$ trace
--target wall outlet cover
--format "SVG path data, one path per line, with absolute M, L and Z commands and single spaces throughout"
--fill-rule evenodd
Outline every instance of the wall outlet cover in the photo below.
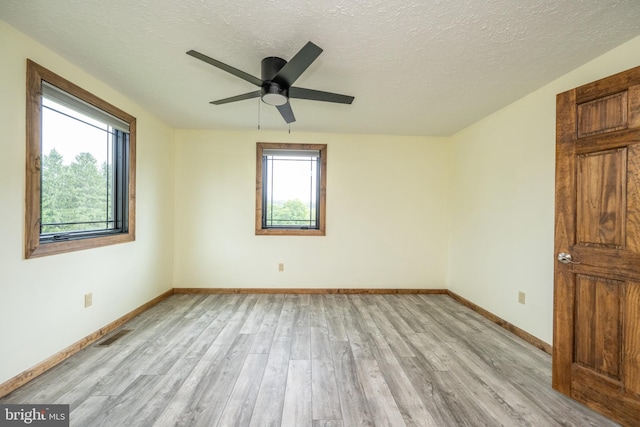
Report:
M 520 291 L 518 297 L 518 302 L 521 304 L 525 304 L 525 292 Z

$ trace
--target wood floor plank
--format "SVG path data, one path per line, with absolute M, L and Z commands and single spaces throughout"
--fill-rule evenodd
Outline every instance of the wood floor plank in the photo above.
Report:
M 113 396 L 90 396 L 77 406 L 76 405 L 70 406 L 70 412 L 69 416 L 73 423 L 74 426 L 90 426 L 94 425 L 93 420 L 108 407 L 112 406 L 111 401 L 118 399 Z
M 325 309 L 323 295 L 319 295 L 311 295 L 311 302 L 309 310 L 310 322 L 310 333 L 311 359 L 327 360 L 331 360 L 331 355 L 330 336 L 328 326 L 327 315 Z
M 427 409 L 424 403 L 405 372 L 402 368 L 399 363 L 380 363 L 380 370 L 403 418 L 405 424 L 409 427 L 440 427 L 432 415 Z
M 392 364 L 397 363 L 397 359 L 387 340 L 385 338 L 381 332 L 377 332 L 375 333 L 369 334 L 369 337 L 374 358 L 376 360 L 381 363 Z
M 304 307 L 308 308 L 308 307 L 311 303 L 311 295 L 307 293 L 305 294 L 300 294 L 296 295 L 298 302 L 298 306 Z
M 378 326 L 376 324 L 373 320 L 370 313 L 371 311 L 371 304 L 368 304 L 364 298 L 359 295 L 354 295 L 349 298 L 351 305 L 351 309 L 358 313 L 358 315 L 361 320 L 362 331 L 369 333 L 375 333 L 379 332 Z
M 171 329 L 168 333 L 164 334 L 149 348 L 149 352 L 154 353 L 158 355 L 153 362 L 147 365 L 140 373 L 144 375 L 160 375 L 168 373 L 176 362 L 190 349 L 192 344 L 196 342 L 202 334 L 207 328 L 211 320 L 207 317 L 189 318 L 185 317 L 175 322 L 176 327 Z
M 311 356 L 312 360 L 324 360 L 331 359 L 331 348 L 329 335 L 328 331 L 326 327 L 318 327 L 312 326 L 310 332 Z
M 390 305 L 387 299 L 383 297 L 381 298 L 377 298 L 375 299 L 375 303 L 379 308 L 380 310 L 385 311 L 394 311 L 395 309 L 394 307 Z
M 274 336 L 274 341 L 291 341 L 293 332 L 293 325 L 295 320 L 297 300 L 294 295 L 287 295 L 282 306 L 276 329 Z
M 115 425 L 122 426 L 132 426 L 141 421 L 137 417 L 135 410 L 143 402 L 148 401 L 150 396 L 149 391 L 154 389 L 154 383 L 158 381 L 160 377 L 153 375 L 144 375 L 138 377 L 117 398 L 109 401 L 110 405 L 104 408 L 102 412 L 96 415 L 91 421 L 92 426 L 102 427 L 103 426 L 107 427 Z
M 286 386 L 284 404 L 282 412 L 282 426 L 298 427 L 311 426 L 312 422 L 311 391 L 311 362 L 308 360 L 290 360 L 289 365 Z
M 373 360 L 355 360 L 360 379 L 372 413 L 376 425 L 398 427 L 405 425 L 402 415 L 378 365 L 377 361 Z
M 394 310 L 385 311 L 384 316 L 390 324 L 391 324 L 398 334 L 404 337 L 412 337 L 417 331 L 408 324 L 400 313 L 406 313 L 407 311 L 406 306 L 398 302 L 403 299 L 398 295 L 383 295 L 383 299 L 389 301 Z M 422 329 L 424 328 L 416 327 L 416 329 Z
M 220 345 L 210 345 L 207 351 L 178 390 L 171 401 L 153 424 L 157 426 L 176 425 L 182 425 L 179 423 L 187 423 L 195 420 L 194 411 L 199 398 L 200 390 L 202 382 L 214 378 L 216 374 L 214 367 L 216 360 L 223 357 L 226 351 L 224 347 Z
M 259 295 L 259 297 L 253 309 L 249 311 L 248 315 L 245 320 L 245 321 L 240 330 L 239 333 L 244 334 L 255 334 L 262 323 L 262 320 L 266 313 L 268 306 L 265 302 L 269 296 L 265 294 Z
M 459 310 L 464 306 L 446 306 L 450 302 L 452 298 L 442 295 L 433 295 L 433 298 L 423 298 L 427 295 L 418 295 L 423 300 L 425 308 L 425 314 L 433 323 L 433 327 L 436 322 L 447 335 L 440 337 L 445 341 L 456 341 L 460 333 L 467 335 L 471 335 L 477 331 L 476 327 L 461 321 L 459 317 Z
M 267 305 L 266 313 L 263 317 L 262 322 L 255 336 L 250 352 L 253 353 L 269 353 L 280 315 L 282 305 L 282 301 L 278 302 L 272 302 Z
M 612 422 L 551 389 L 551 357 L 445 295 L 259 294 L 173 295 L 121 327 L 132 331 L 108 346 L 91 345 L 4 398 L 0 403 L 52 403 L 71 404 L 71 426 L 85 426 L 257 426 L 304 425 L 320 427 L 389 425 L 430 426 L 616 426 Z
M 312 420 L 342 420 L 342 415 L 337 385 L 337 381 L 332 359 L 312 359 L 311 383 L 312 399 Z
M 324 295 L 324 304 L 329 335 L 331 341 L 348 341 L 344 325 L 342 313 L 340 307 L 340 300 L 346 296 L 341 295 Z
M 423 366 L 427 369 L 434 371 L 450 371 L 452 365 L 451 358 L 452 356 L 449 350 L 440 342 L 431 338 L 425 333 L 417 333 L 408 344 L 413 350 L 414 354 L 422 360 Z
M 312 425 L 312 427 L 344 427 L 342 420 L 313 420 Z
M 346 426 L 375 426 L 368 403 L 364 390 L 358 375 L 355 358 L 352 352 L 352 347 L 347 342 L 331 342 L 332 347 L 334 366 L 336 377 L 340 379 L 337 384 L 340 400 L 343 421 Z
M 424 332 L 428 330 L 430 325 L 428 319 L 424 314 L 424 307 L 417 295 L 406 295 L 402 296 L 396 295 L 385 295 L 384 298 L 394 310 L 411 329 L 414 333 Z
M 311 339 L 310 316 L 308 306 L 300 305 L 296 307 L 292 332 L 291 353 L 290 358 L 296 360 L 310 360 L 311 356 Z
M 391 322 L 388 317 L 391 312 L 384 312 L 375 307 L 371 307 L 371 316 L 384 338 L 389 344 L 394 353 L 399 357 L 414 357 L 415 355 L 399 331 L 394 326 Z M 407 335 L 416 335 L 411 330 Z
M 246 294 L 241 296 L 242 301 L 214 342 L 214 344 L 218 344 L 222 345 L 225 343 L 232 342 L 236 339 L 246 320 L 249 316 L 260 295 L 250 295 Z
M 265 354 L 249 354 L 246 359 L 244 364 L 222 414 L 219 423 L 222 426 L 249 426 L 252 415 L 259 388 L 255 386 L 255 379 L 264 377 L 263 376 L 268 356 Z
M 252 336 L 245 334 L 238 334 L 236 339 L 231 346 L 223 359 L 218 362 L 214 363 L 216 375 L 211 377 L 208 381 L 199 388 L 201 394 L 194 412 L 197 414 L 196 421 L 191 425 L 207 427 L 216 424 L 220 417 L 231 392 L 235 384 L 249 352 Z
M 428 412 L 435 421 L 437 426 L 454 426 L 459 424 L 457 417 L 448 410 L 441 401 L 441 396 L 436 390 L 434 393 L 434 385 L 435 381 L 433 378 L 434 372 L 422 369 L 422 365 L 417 358 L 400 358 L 399 364 L 405 372 L 414 389 L 420 398 Z
M 275 427 L 281 424 L 288 372 L 290 349 L 290 342 L 286 341 L 274 341 L 269 353 L 266 367 L 263 375 L 259 382 L 259 389 L 250 424 L 251 427 L 264 426 Z M 257 379 L 255 385 L 258 385 Z
M 341 307 L 343 314 L 344 324 L 349 343 L 351 347 L 354 357 L 358 359 L 372 359 L 374 358 L 369 337 L 368 329 L 357 308 L 349 303 Z

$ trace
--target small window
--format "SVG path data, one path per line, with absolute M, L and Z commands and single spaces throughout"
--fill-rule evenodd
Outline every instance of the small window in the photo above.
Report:
M 83 249 L 134 240 L 135 142 L 135 118 L 125 113 L 55 74 L 28 60 L 27 75 L 27 126 L 26 243 L 25 254 L 28 258 Z
M 256 231 L 257 235 L 325 235 L 326 160 L 327 148 L 326 144 L 295 144 L 257 143 Z

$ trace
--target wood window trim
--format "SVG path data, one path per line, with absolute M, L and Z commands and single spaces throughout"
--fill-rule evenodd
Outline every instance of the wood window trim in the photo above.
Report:
M 326 190 L 327 148 L 327 144 L 307 144 L 285 143 L 266 143 L 258 142 L 256 150 L 256 194 L 255 235 L 262 235 L 293 236 L 326 236 Z M 319 222 L 318 229 L 285 229 L 262 228 L 262 194 L 263 190 L 262 175 L 262 158 L 264 149 L 310 150 L 316 150 L 320 151 L 320 191 L 318 197 L 320 210 L 319 215 Z
M 135 225 L 136 129 L 136 118 L 32 61 L 27 58 L 26 93 L 26 159 L 25 212 L 25 230 L 24 255 L 26 259 L 87 249 L 127 242 L 135 241 Z M 90 238 L 40 244 L 41 200 L 41 185 L 40 180 L 42 153 L 41 151 L 42 81 L 46 81 L 51 84 L 80 99 L 129 123 L 130 130 L 129 141 L 129 157 L 128 212 L 129 218 L 128 229 L 127 233 L 112 234 Z

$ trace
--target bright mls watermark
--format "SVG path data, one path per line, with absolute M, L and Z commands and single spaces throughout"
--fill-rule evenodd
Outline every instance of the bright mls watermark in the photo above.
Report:
M 54 405 L 32 404 L 0 404 L 0 427 L 30 426 L 45 427 L 69 427 L 69 415 L 70 409 L 69 405 L 62 405 L 58 404 Z

